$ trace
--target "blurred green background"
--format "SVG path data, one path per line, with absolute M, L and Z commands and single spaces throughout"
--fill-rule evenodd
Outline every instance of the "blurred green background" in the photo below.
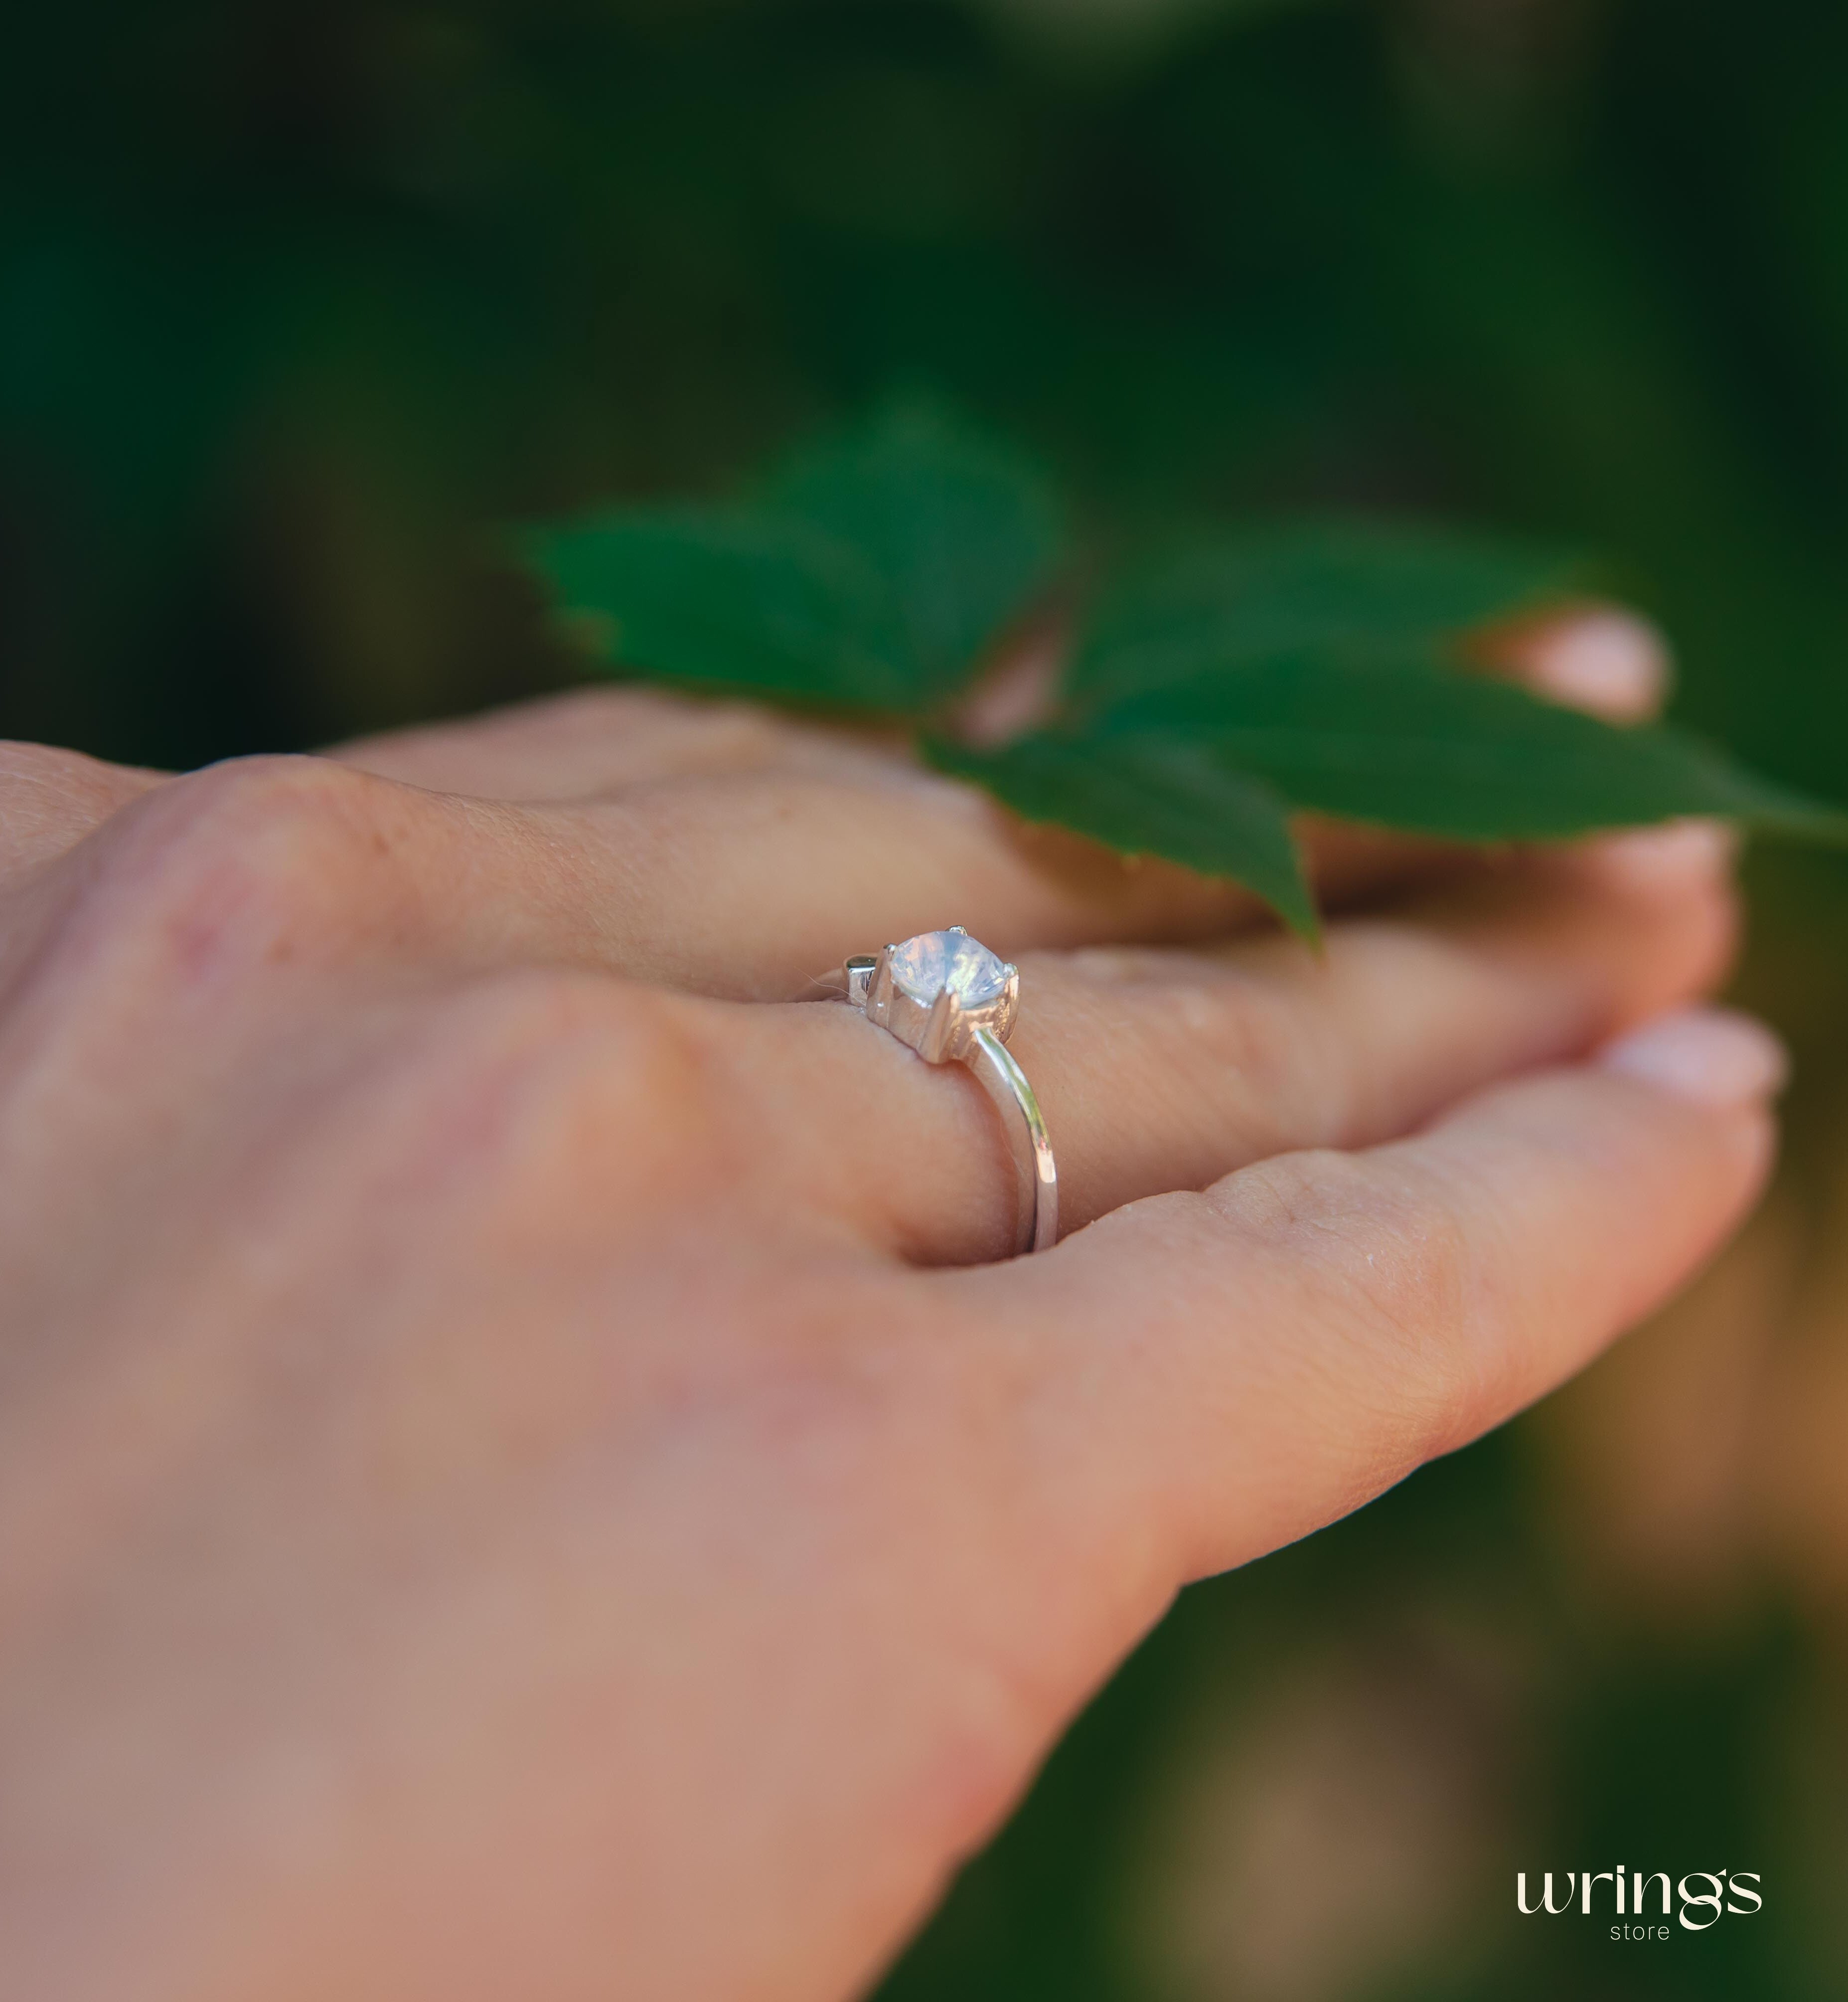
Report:
M 1681 714 L 1775 775 L 1848 795 L 1848 11 L 1832 0 L 524 0 L 521 5 L 72 4 L 13 20 L 0 69 L 0 731 L 162 765 L 291 746 L 556 687 L 574 671 L 496 551 L 501 524 L 602 497 L 718 486 L 793 434 L 907 384 L 940 390 L 1031 443 L 1066 472 L 1102 539 L 1191 514 L 1327 504 L 1444 514 L 1590 546 L 1675 641 Z M 1838 1997 L 1848 1988 L 1848 1067 L 1837 1052 L 1848 985 L 1848 867 L 1771 850 L 1750 858 L 1754 930 L 1740 990 L 1791 1037 L 1799 1061 L 1786 1170 L 1764 1213 L 1696 1292 L 1542 1411 L 1301 1547 L 1191 1593 L 1074 1730 L 1020 1812 L 888 1979 L 888 2002 L 1027 1997 L 1324 2002 L 1628 1997 Z M 1514 1915 L 1515 1870 L 1759 1870 L 1766 1910 L 1661 1944 L 1612 1944 L 1603 1924 Z

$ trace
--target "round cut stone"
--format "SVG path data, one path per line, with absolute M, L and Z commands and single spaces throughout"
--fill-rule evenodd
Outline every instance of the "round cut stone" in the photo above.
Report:
M 1007 980 L 1005 965 L 997 955 L 961 931 L 938 931 L 918 935 L 892 948 L 889 964 L 894 985 L 926 1006 L 933 1004 L 940 992 L 947 988 L 964 1008 L 978 1008 L 994 1002 L 1002 996 Z

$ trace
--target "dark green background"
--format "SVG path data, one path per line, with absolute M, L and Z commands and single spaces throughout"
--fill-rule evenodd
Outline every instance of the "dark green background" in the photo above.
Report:
M 501 525 L 608 497 L 717 488 L 793 435 L 908 385 L 947 395 L 1041 450 L 1072 481 L 1095 547 L 1198 514 L 1323 504 L 1432 512 L 1591 546 L 1675 637 L 1683 677 L 1676 712 L 1770 772 L 1841 800 L 1848 780 L 1848 11 L 1828 0 L 1443 0 L 1152 9 L 1124 33 L 1072 33 L 1083 8 L 912 4 L 227 5 L 63 5 L 14 20 L 0 65 L 0 731 L 157 763 L 293 745 L 555 686 L 573 671 L 496 550 Z M 1594 1588 L 1596 1539 L 1573 1540 L 1572 1459 L 1543 1425 L 1491 1440 L 1304 1547 L 1193 1594 L 1078 1727 L 1019 1817 L 891 1979 L 893 1997 L 1832 1997 L 1848 1989 L 1843 1573 L 1825 1534 L 1773 1534 L 1751 1510 L 1717 1599 Z M 1162 1892 L 1192 1774 L 1270 1773 L 1281 1801 L 1319 1742 L 1384 1831 L 1299 1896 L 1320 1930 L 1294 1958 L 1187 1962 Z M 1812 1361 L 1848 1331 L 1827 1294 L 1843 1146 L 1848 871 L 1836 860 L 1766 853 L 1752 861 L 1756 929 L 1744 985 L 1791 1034 L 1801 1064 L 1783 1205 Z M 1613 1947 L 1577 1920 L 1513 1918 L 1512 1871 L 1584 1867 L 1762 1869 L 1766 1912 L 1657 1948 Z M 1423 1924 L 1400 1924 L 1394 1801 L 1450 1761 L 1465 1774 L 1418 1826 L 1476 1802 Z M 1227 1911 L 1278 1925 L 1261 1867 L 1234 1843 L 1222 1861 Z

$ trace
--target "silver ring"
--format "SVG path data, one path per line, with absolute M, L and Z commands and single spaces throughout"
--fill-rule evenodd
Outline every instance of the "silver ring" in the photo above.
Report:
M 868 1018 L 934 1065 L 959 1060 L 969 1068 L 995 1102 L 1008 1132 L 1019 1179 L 1015 1254 L 1049 1249 L 1058 1238 L 1058 1190 L 1055 1161 L 1037 1101 L 1020 1066 L 1005 1047 L 1019 1014 L 1019 970 L 981 944 L 959 926 L 889 944 L 875 957 L 856 956 L 845 961 L 846 999 Z

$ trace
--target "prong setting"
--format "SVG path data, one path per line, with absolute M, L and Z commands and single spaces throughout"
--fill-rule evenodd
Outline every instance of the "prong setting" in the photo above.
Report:
M 997 1039 L 1005 1043 L 1010 1037 L 1018 1017 L 1020 982 L 1019 968 L 1009 961 L 1005 968 L 1006 979 L 993 1030 Z
M 891 962 L 894 948 L 888 943 L 877 955 L 870 975 L 864 1008 L 869 1019 L 890 1027 L 890 1009 L 894 990 Z
M 955 995 L 947 987 L 940 992 L 927 1018 L 917 1048 L 926 1062 L 940 1063 L 947 1061 L 959 1027 L 961 1011 Z
M 863 1010 L 866 1006 L 872 978 L 877 965 L 877 960 L 874 957 L 858 955 L 848 958 L 844 964 L 846 998 L 851 1005 Z

